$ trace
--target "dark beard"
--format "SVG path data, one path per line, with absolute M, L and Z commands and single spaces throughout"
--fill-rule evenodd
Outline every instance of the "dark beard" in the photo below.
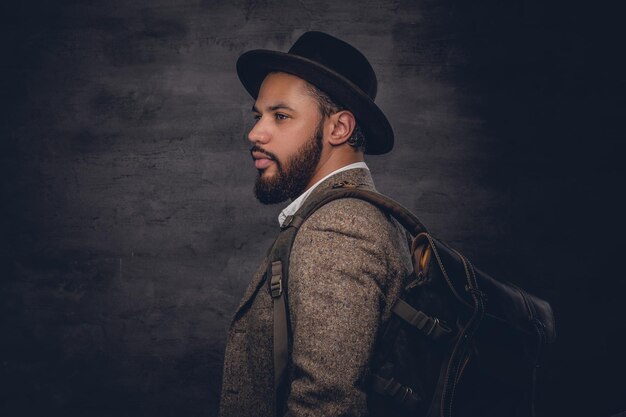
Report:
M 263 179 L 261 169 L 254 187 L 254 192 L 257 199 L 264 204 L 274 204 L 283 202 L 289 199 L 297 198 L 306 188 L 313 176 L 319 162 L 323 145 L 323 119 L 318 125 L 313 136 L 299 148 L 294 156 L 285 162 L 284 166 L 274 155 L 270 155 L 276 164 L 277 168 L 276 175 L 268 179 Z M 263 151 L 255 146 L 251 150 Z

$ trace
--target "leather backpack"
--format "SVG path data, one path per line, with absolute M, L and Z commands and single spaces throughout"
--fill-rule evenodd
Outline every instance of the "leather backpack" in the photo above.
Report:
M 357 198 L 367 201 L 395 218 L 412 236 L 411 253 L 414 269 L 407 279 L 408 284 L 393 307 L 392 317 L 383 326 L 371 364 L 371 374 L 368 380 L 368 408 L 374 416 L 452 417 L 497 417 L 534 415 L 534 396 L 536 373 L 543 347 L 556 339 L 553 313 L 548 303 L 511 283 L 497 280 L 475 268 L 465 256 L 433 237 L 415 215 L 395 201 L 377 192 L 359 189 L 358 185 L 342 182 L 336 184 L 313 200 L 309 199 L 293 216 L 288 216 L 270 252 L 266 279 L 273 300 L 274 318 L 274 369 L 277 415 L 281 415 L 286 393 L 285 374 L 289 358 L 289 344 L 287 292 L 289 256 L 298 229 L 307 218 L 324 204 L 339 198 Z

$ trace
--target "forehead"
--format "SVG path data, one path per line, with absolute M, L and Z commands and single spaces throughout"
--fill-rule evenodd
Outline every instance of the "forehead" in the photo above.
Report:
M 261 86 L 256 102 L 257 107 L 275 106 L 278 101 L 287 104 L 291 107 L 299 107 L 303 110 L 316 105 L 316 102 L 309 92 L 308 83 L 303 79 L 293 75 L 281 72 L 273 72 L 266 76 Z

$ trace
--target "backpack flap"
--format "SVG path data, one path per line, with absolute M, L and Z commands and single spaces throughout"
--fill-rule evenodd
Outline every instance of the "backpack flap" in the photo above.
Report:
M 524 291 L 511 283 L 497 281 L 474 267 L 463 255 L 426 233 L 420 233 L 414 239 L 412 249 L 415 270 L 421 292 L 428 294 L 432 292 L 437 294 L 432 296 L 453 300 L 464 307 L 460 309 L 449 308 L 441 312 L 437 311 L 429 312 L 434 315 L 446 314 L 445 320 L 454 320 L 450 324 L 460 330 L 473 313 L 475 304 L 473 296 L 481 297 L 485 307 L 484 317 L 479 324 L 472 341 L 472 353 L 481 370 L 500 380 L 507 381 L 517 381 L 537 364 L 543 345 L 553 342 L 555 338 L 555 327 L 553 314 L 549 304 L 545 301 Z M 460 312 L 455 318 L 445 312 L 454 311 Z
M 438 270 L 436 275 L 443 279 L 456 299 L 469 308 L 473 307 L 471 292 L 467 291 L 466 268 L 471 268 L 475 273 L 478 289 L 485 297 L 486 307 L 486 316 L 531 335 L 536 334 L 536 326 L 542 327 L 544 335 L 543 343 L 552 343 L 555 338 L 555 330 L 554 317 L 549 303 L 525 291 L 511 283 L 498 281 L 481 271 L 473 267 L 460 253 L 426 233 L 420 233 L 414 240 L 413 245 L 415 258 L 414 263 L 416 273 L 428 274 L 433 266 Z

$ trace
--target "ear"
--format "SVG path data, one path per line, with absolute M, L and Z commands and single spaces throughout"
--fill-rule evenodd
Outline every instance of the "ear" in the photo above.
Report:
M 346 142 L 351 136 L 356 124 L 356 120 L 353 114 L 350 111 L 344 110 L 336 113 L 330 116 L 332 125 L 332 129 L 328 140 L 331 145 L 336 146 L 340 145 Z

